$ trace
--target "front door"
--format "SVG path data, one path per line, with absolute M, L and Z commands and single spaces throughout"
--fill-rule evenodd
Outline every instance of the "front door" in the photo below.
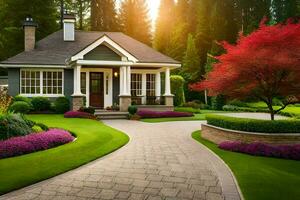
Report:
M 104 87 L 103 72 L 91 72 L 90 75 L 90 106 L 94 107 L 103 108 L 104 106 Z

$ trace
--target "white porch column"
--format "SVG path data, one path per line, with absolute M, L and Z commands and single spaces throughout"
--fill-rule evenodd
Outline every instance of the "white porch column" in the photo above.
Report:
M 90 94 L 89 96 L 90 90 L 90 74 L 87 70 L 86 75 L 86 107 L 89 107 L 90 101 L 89 102 L 90 98 Z
M 122 66 L 121 68 L 120 66 L 120 95 L 122 95 L 126 94 L 126 67 Z
M 168 96 L 172 95 L 171 94 L 170 81 L 170 70 L 171 69 L 167 68 L 165 70 L 165 94 L 163 95 Z
M 147 90 L 146 86 L 147 88 L 146 77 L 147 79 L 146 73 L 143 73 L 142 76 L 142 97 L 143 95 L 142 100 L 142 104 L 144 104 L 145 106 L 146 102 L 146 88 Z
M 80 78 L 81 74 L 81 67 L 80 65 L 76 65 L 74 68 L 74 90 L 73 95 L 82 95 L 81 90 L 81 76 Z
M 126 81 L 127 79 L 127 83 L 126 90 L 127 88 L 126 94 L 130 96 L 131 96 L 131 67 L 129 66 L 125 67 L 127 68 L 126 73 L 127 71 L 127 76 Z
M 160 72 L 158 72 L 156 73 L 155 84 L 155 95 L 158 99 L 161 95 L 161 76 Z

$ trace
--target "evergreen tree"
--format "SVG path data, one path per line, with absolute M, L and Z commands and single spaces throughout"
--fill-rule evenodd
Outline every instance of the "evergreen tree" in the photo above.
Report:
M 161 0 L 159 10 L 158 16 L 156 22 L 156 26 L 154 40 L 153 44 L 154 48 L 163 53 L 167 53 L 167 47 L 168 47 L 171 35 L 171 31 L 169 30 L 173 30 L 173 24 L 174 20 L 173 19 L 175 11 L 174 8 L 175 5 L 174 0 Z
M 279 22 L 283 22 L 290 18 L 295 17 L 300 17 L 300 1 L 298 0 L 272 0 L 272 4 L 271 9 L 272 13 L 272 17 L 274 21 L 274 22 L 278 23 Z
M 189 34 L 187 42 L 187 46 L 183 60 L 183 73 L 185 74 L 185 78 L 189 80 L 190 81 L 197 81 L 199 77 L 201 72 L 200 68 L 199 55 L 198 49 L 197 49 L 194 37 L 190 34 Z
M 186 47 L 188 34 L 188 16 L 187 14 L 189 9 L 189 5 L 188 0 L 178 0 L 174 10 L 175 15 L 174 20 L 174 25 L 171 30 L 170 36 L 170 40 L 166 50 L 166 54 L 177 60 L 181 61 L 183 58 Z
M 57 21 L 58 17 L 58 11 L 55 4 L 53 0 L 31 0 L 33 1 L 21 0 L 16 1 L 8 0 L 1 0 L 0 3 L 0 60 L 3 60 L 16 54 L 24 49 L 24 36 L 22 26 L 22 22 L 27 16 L 31 16 L 37 22 L 39 26 L 37 30 L 36 35 L 37 40 L 39 40 L 55 31 L 59 28 Z
M 151 45 L 151 21 L 149 17 L 148 8 L 145 0 L 124 0 L 121 5 L 120 13 L 119 18 L 122 32 L 146 44 Z
M 115 0 L 91 0 L 91 30 L 96 31 L 115 31 L 119 30 L 119 27 L 117 21 L 117 15 L 115 7 Z

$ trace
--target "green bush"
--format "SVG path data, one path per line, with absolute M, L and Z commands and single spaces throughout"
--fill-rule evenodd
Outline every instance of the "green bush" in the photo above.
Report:
M 56 113 L 62 114 L 70 110 L 70 103 L 68 98 L 64 97 L 59 97 L 55 100 L 54 104 L 54 108 Z
M 18 136 L 23 136 L 32 133 L 32 124 L 30 120 L 26 120 L 23 115 L 19 114 L 8 114 L 4 115 L 1 115 L 0 118 L 0 140 L 9 139 L 7 138 Z
M 21 101 L 17 101 L 15 102 L 10 106 L 9 110 L 10 110 L 16 113 L 21 113 L 25 114 L 29 112 L 31 108 L 29 104 L 27 102 Z
M 14 103 L 15 102 L 19 101 L 26 102 L 29 104 L 31 104 L 31 99 L 30 98 L 18 95 L 14 97 L 13 98 Z
M 232 105 L 225 105 L 224 107 L 223 105 L 223 110 L 226 111 L 230 111 L 245 112 L 263 112 L 267 113 L 270 111 L 266 108 L 262 108 L 262 107 L 257 108 L 247 107 L 240 107 Z
M 177 106 L 182 106 L 185 102 L 184 87 L 184 83 L 185 81 L 183 77 L 178 75 L 173 75 L 170 77 L 171 85 L 171 93 L 176 96 L 174 96 L 174 105 Z
M 45 125 L 41 123 L 35 123 L 35 125 L 40 127 L 43 131 L 48 131 L 49 130 L 48 126 Z
M 39 126 L 36 125 L 32 127 L 32 131 L 36 133 L 38 132 L 42 132 L 44 130 Z
M 247 103 L 243 102 L 244 101 L 236 100 L 236 99 L 231 101 L 227 104 L 229 105 L 241 107 L 248 107 Z
M 49 99 L 45 97 L 34 97 L 31 102 L 33 107 L 33 110 L 36 111 L 49 111 L 51 107 L 51 104 Z
M 81 112 L 84 112 L 89 113 L 94 115 L 95 111 L 95 108 L 89 107 L 82 107 L 78 110 Z
M 238 118 L 211 114 L 206 116 L 207 124 L 227 129 L 251 132 L 272 133 L 300 133 L 300 120 L 262 120 L 254 119 Z
M 199 109 L 201 107 L 201 103 L 200 105 L 201 102 L 199 103 L 195 101 L 189 101 L 191 102 L 187 102 L 183 104 L 183 107 L 191 107 L 195 109 Z
M 136 106 L 131 105 L 131 106 L 128 107 L 128 111 L 131 115 L 135 115 L 137 113 L 138 109 Z
M 224 105 L 226 104 L 226 101 L 224 95 L 218 95 L 214 97 L 212 97 L 211 102 L 212 106 L 211 104 L 213 110 L 222 110 Z

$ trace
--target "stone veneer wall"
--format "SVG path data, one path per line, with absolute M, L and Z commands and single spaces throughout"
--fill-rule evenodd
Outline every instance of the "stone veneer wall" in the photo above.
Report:
M 228 141 L 236 141 L 248 143 L 257 142 L 262 142 L 264 143 L 277 145 L 282 144 L 295 144 L 300 143 L 300 133 L 295 134 L 279 133 L 274 134 L 262 133 L 256 133 L 239 131 L 226 129 L 204 124 L 202 124 L 201 127 L 201 136 L 205 139 L 210 141 L 216 144 L 220 144 L 221 142 Z

